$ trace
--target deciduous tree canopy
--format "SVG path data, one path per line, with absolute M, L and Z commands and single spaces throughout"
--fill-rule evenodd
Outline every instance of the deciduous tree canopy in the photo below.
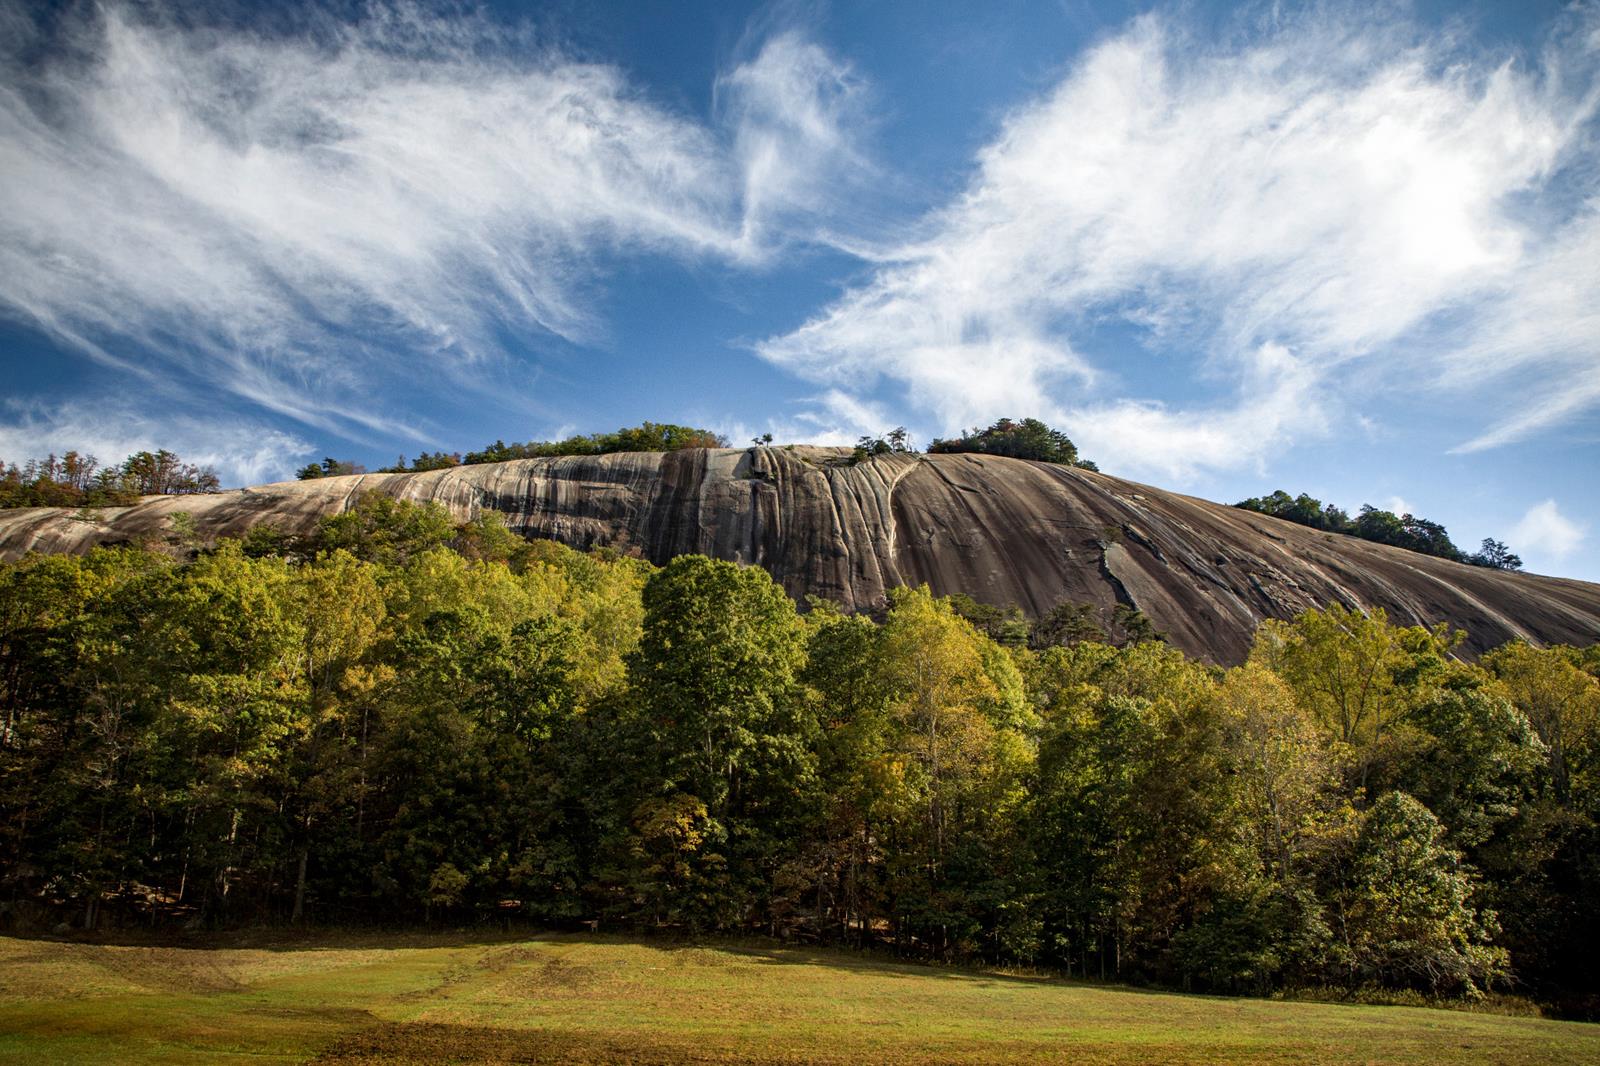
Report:
M 1248 664 L 1223 673 L 1150 638 L 1109 643 L 1105 618 L 1070 604 L 1038 624 L 917 589 L 897 589 L 880 620 L 847 616 L 819 601 L 802 614 L 762 570 L 687 555 L 660 569 L 628 557 L 521 541 L 488 519 L 456 527 L 440 508 L 369 497 L 301 543 L 269 536 L 193 546 L 184 561 L 140 548 L 98 549 L 82 557 L 33 557 L 0 568 L 0 869 L 11 921 L 140 922 L 583 920 L 893 945 L 908 953 L 1048 965 L 1068 972 L 1235 992 L 1366 984 L 1466 996 L 1509 982 L 1580 1012 L 1597 992 L 1591 954 L 1600 906 L 1600 652 L 1512 644 L 1471 665 L 1455 657 L 1458 635 L 1333 608 L 1263 625 Z
M 964 431 L 959 439 L 934 439 L 927 448 L 931 452 L 973 452 L 1097 469 L 1093 463 L 1080 459 L 1076 446 L 1064 433 L 1053 429 L 1037 419 L 1025 418 L 1019 421 L 1003 418 L 986 428 Z
M 1400 515 L 1365 504 L 1353 520 L 1346 511 L 1304 494 L 1294 497 L 1280 489 L 1266 496 L 1247 499 L 1233 506 L 1279 518 L 1316 529 L 1342 534 L 1470 564 L 1498 569 L 1519 570 L 1522 560 L 1502 542 L 1489 538 L 1483 541 L 1479 552 L 1468 554 L 1457 548 L 1442 525 L 1408 514 Z
M 89 507 L 133 504 L 143 495 L 178 495 L 218 491 L 220 482 L 212 468 L 184 462 L 172 451 L 137 452 L 117 465 L 102 467 L 96 457 L 74 451 L 25 462 L 21 467 L 0 461 L 0 507 Z
M 508 444 L 499 440 L 479 451 L 467 453 L 461 461 L 467 463 L 485 463 L 553 456 L 599 454 L 615 452 L 674 451 L 689 448 L 718 448 L 727 446 L 727 440 L 712 431 L 685 426 L 647 421 L 636 427 L 624 427 L 613 432 L 573 436 L 559 441 L 534 441 Z

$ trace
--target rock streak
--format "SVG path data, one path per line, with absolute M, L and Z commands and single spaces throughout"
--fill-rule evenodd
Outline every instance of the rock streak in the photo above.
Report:
M 210 495 L 147 498 L 135 506 L 94 511 L 27 509 L 0 512 L 0 558 L 16 559 L 28 552 L 85 552 L 90 546 L 164 537 L 175 513 L 190 513 L 204 537 L 237 536 L 259 523 L 302 534 L 368 492 L 445 505 L 459 520 L 493 509 L 518 533 L 584 548 L 606 546 L 661 562 L 690 551 L 764 567 L 795 597 L 822 596 L 853 610 L 872 610 L 896 585 L 926 583 L 938 594 L 962 592 L 988 604 L 1015 605 L 1036 618 L 1063 601 L 1092 604 L 1104 620 L 1119 602 L 1139 608 L 1183 651 L 1225 664 L 1243 660 L 1257 622 L 1333 602 L 1364 608 L 1383 607 L 1401 624 L 1447 621 L 1467 631 L 1469 650 L 1481 651 L 1512 638 L 1585 644 L 1600 640 L 1600 584 L 1477 568 L 1309 529 L 1241 510 L 1078 469 L 976 455 L 889 455 L 851 464 L 849 450 L 797 446 L 531 459 L 410 474 L 371 474 L 276 484 Z

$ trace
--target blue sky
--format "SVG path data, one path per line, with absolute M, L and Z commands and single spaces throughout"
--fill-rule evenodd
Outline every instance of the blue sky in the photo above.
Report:
M 1005 416 L 1039 416 L 1064 429 L 1108 472 L 1227 502 L 1281 487 L 1354 508 L 1366 501 L 1442 521 L 1464 549 L 1496 535 L 1538 571 L 1600 580 L 1600 4 L 1226 5 L 1089 3 L 349 5 L 341 9 L 112 3 L 51 7 L 0 1 L 0 455 L 9 460 L 77 446 L 107 458 L 158 445 L 213 464 L 230 484 L 272 480 L 326 454 L 383 466 L 396 456 L 664 420 L 789 441 L 842 442 L 904 424 L 922 441 Z

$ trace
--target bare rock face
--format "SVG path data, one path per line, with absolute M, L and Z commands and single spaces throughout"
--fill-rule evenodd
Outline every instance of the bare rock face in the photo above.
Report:
M 493 509 L 517 532 L 582 548 L 608 546 L 659 562 L 693 552 L 766 568 L 792 596 L 819 595 L 858 611 L 881 605 L 895 585 L 927 583 L 937 595 L 964 592 L 981 601 L 1041 616 L 1063 601 L 1094 604 L 1105 618 L 1120 603 L 1138 607 L 1183 651 L 1221 663 L 1242 662 L 1258 621 L 1336 602 L 1361 608 L 1383 607 L 1400 624 L 1449 622 L 1469 633 L 1468 648 L 1480 652 L 1517 636 L 1537 642 L 1587 644 L 1600 639 L 1600 584 L 1477 568 L 1307 528 L 1241 510 L 1074 468 L 977 455 L 886 455 L 851 465 L 847 449 L 791 447 L 618 454 L 525 460 L 411 474 L 371 474 L 276 484 L 204 496 L 149 497 L 136 506 L 89 511 L 34 509 L 0 511 L 0 558 L 15 559 L 30 551 L 83 552 L 92 546 L 162 536 L 176 513 L 193 514 L 196 531 L 207 537 L 237 536 L 259 523 L 302 534 L 368 492 L 445 505 L 459 520 Z

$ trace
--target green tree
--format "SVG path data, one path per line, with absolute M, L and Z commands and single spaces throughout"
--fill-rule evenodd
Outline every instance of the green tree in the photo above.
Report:
M 1564 803 L 1570 798 L 1576 777 L 1581 787 L 1593 792 L 1600 788 L 1600 680 L 1578 667 L 1565 649 L 1536 649 L 1521 641 L 1513 641 L 1485 655 L 1483 665 L 1499 683 L 1500 689 L 1530 721 L 1547 751 L 1549 769 L 1557 798 Z
M 1348 880 L 1338 899 L 1336 926 L 1352 981 L 1424 988 L 1434 993 L 1455 992 L 1474 994 L 1504 974 L 1506 953 L 1489 942 L 1497 927 L 1493 913 L 1482 913 L 1474 906 L 1472 881 L 1460 865 L 1460 856 L 1445 844 L 1445 829 L 1425 806 L 1405 793 L 1387 792 L 1368 811 L 1355 838 Z
M 83 924 L 94 927 L 102 894 L 126 876 L 147 874 L 148 837 L 127 831 L 149 817 L 166 784 L 141 790 L 137 787 L 150 768 L 143 760 L 146 735 L 159 728 L 161 680 L 147 654 L 146 622 L 171 580 L 171 560 L 140 551 L 96 549 L 84 557 L 32 556 L 15 565 L 0 567 L 0 700 L 5 714 L 0 743 L 0 865 L 12 885 L 45 883 L 52 896 L 82 907 Z
M 1250 663 L 1227 673 L 1218 693 L 1229 748 L 1240 788 L 1240 827 L 1274 881 L 1293 881 L 1302 876 L 1320 837 L 1340 820 L 1339 763 L 1322 730 L 1280 679 L 1258 663 Z
M 1482 542 L 1479 551 L 1470 556 L 1465 560 L 1475 565 L 1496 569 L 1516 571 L 1522 568 L 1522 560 L 1505 543 L 1492 538 L 1485 538 Z
M 801 676 L 812 716 L 819 724 L 818 774 L 822 805 L 813 841 L 797 855 L 777 891 L 775 905 L 793 920 L 808 911 L 814 928 L 859 943 L 866 937 L 870 921 L 882 911 L 885 889 L 883 878 L 888 827 L 897 822 L 908 805 L 902 790 L 903 774 L 888 752 L 893 725 L 890 713 L 891 696 L 878 672 L 880 628 L 868 619 L 819 606 L 811 612 L 806 665 Z
M 952 453 L 971 452 L 1068 465 L 1093 466 L 1080 460 L 1075 444 L 1064 434 L 1036 419 L 1026 418 L 1019 421 L 1003 418 L 986 428 L 964 431 L 959 439 L 935 439 L 927 448 L 930 453 Z
M 1339 765 L 1323 731 L 1276 676 L 1256 663 L 1229 671 L 1217 693 L 1227 762 L 1226 778 L 1234 788 L 1234 804 L 1217 822 L 1235 841 L 1233 874 L 1199 910 L 1192 924 L 1174 937 L 1176 963 L 1185 976 L 1210 989 L 1263 992 L 1291 980 L 1323 980 L 1329 929 L 1321 890 L 1328 851 L 1346 837 L 1354 814 L 1340 793 Z
M 459 453 L 421 452 L 414 461 L 408 462 L 404 455 L 399 456 L 397 462 L 394 466 L 380 469 L 379 473 L 410 473 L 449 469 L 461 464 L 462 459 Z M 318 473 L 309 475 L 313 477 L 325 476 L 328 470 L 324 469 Z M 355 473 L 365 471 L 352 469 L 346 472 Z M 311 466 L 308 470 L 317 469 Z
M 670 755 L 664 767 L 666 782 L 704 801 L 712 818 L 722 818 L 736 802 L 744 774 L 762 748 L 792 740 L 803 728 L 794 711 L 791 690 L 804 656 L 801 630 L 792 603 L 764 570 L 693 556 L 682 556 L 651 577 L 644 589 L 643 636 L 634 666 L 634 684 Z
M 1268 620 L 1258 629 L 1250 659 L 1271 669 L 1291 687 L 1298 701 L 1332 732 L 1334 738 L 1353 752 L 1356 784 L 1363 787 L 1379 752 L 1411 709 L 1430 694 L 1434 686 L 1449 670 L 1446 657 L 1462 637 L 1446 628 L 1393 627 L 1382 608 L 1365 614 L 1334 604 L 1321 611 L 1309 610 L 1290 622 Z
M 814 776 L 813 724 L 800 697 L 796 680 L 805 658 L 804 634 L 793 604 L 765 571 L 697 556 L 681 556 L 650 577 L 643 590 L 643 636 L 628 670 L 640 736 L 652 756 L 641 760 L 653 777 L 642 783 L 641 798 L 676 794 L 706 807 L 705 846 L 696 852 L 699 910 L 684 917 L 713 925 L 754 902 L 785 857 L 784 828 L 798 815 L 803 815 Z M 731 867 L 733 882 L 711 890 Z
M 296 475 L 299 480 L 312 480 L 327 477 L 366 474 L 367 470 L 363 465 L 347 460 L 337 460 L 332 457 L 326 457 L 319 463 L 311 463 L 297 470 Z
M 1096 618 L 1096 611 L 1093 604 L 1067 601 L 1057 605 L 1051 612 L 1036 622 L 1030 631 L 1028 641 L 1029 647 L 1040 650 L 1056 646 L 1066 646 L 1085 641 L 1105 642 L 1108 637 Z
M 306 699 L 306 714 L 289 757 L 294 761 L 286 778 L 282 806 L 289 821 L 288 836 L 292 854 L 294 887 L 289 919 L 297 923 L 305 917 L 314 851 L 317 868 L 331 869 L 335 885 L 339 875 L 348 875 L 348 858 L 360 853 L 368 795 L 375 713 L 375 692 L 389 672 L 371 661 L 380 640 L 387 636 L 386 611 L 377 568 L 339 550 L 294 570 L 295 596 L 304 626 L 300 662 Z
M 1446 689 L 1411 710 L 1406 721 L 1410 736 L 1401 742 L 1379 772 L 1384 784 L 1415 796 L 1440 818 L 1452 846 L 1470 854 L 1493 836 L 1499 827 L 1525 812 L 1537 793 L 1539 772 L 1547 762 L 1545 748 L 1524 715 L 1505 699 L 1479 688 Z
M 70 450 L 58 458 L 54 453 L 43 459 L 29 460 L 22 466 L 0 462 L 0 507 L 78 507 L 125 506 L 136 502 L 141 495 L 174 495 L 216 492 L 220 482 L 212 468 L 185 462 L 168 450 L 138 452 L 115 466 L 102 467 L 94 456 Z
M 1506 696 L 1529 721 L 1543 743 L 1549 789 L 1542 802 L 1523 805 L 1523 816 L 1510 824 L 1482 858 L 1519 979 L 1566 1012 L 1586 1017 L 1600 986 L 1593 963 L 1592 946 L 1600 937 L 1600 723 L 1600 679 L 1582 667 L 1594 659 L 1593 652 L 1560 647 L 1537 649 L 1517 640 L 1487 654 L 1481 662 L 1494 678 L 1494 690 Z
M 1234 505 L 1239 508 L 1258 512 L 1316 529 L 1342 533 L 1354 533 L 1354 527 L 1347 513 L 1336 506 L 1324 505 L 1322 501 L 1303 493 L 1294 498 L 1280 488 L 1267 496 L 1247 499 Z
M 1051 957 L 1083 974 L 1176 978 L 1171 953 L 1182 933 L 1221 898 L 1238 895 L 1247 864 L 1234 824 L 1237 799 L 1214 682 L 1208 671 L 1159 642 L 1118 648 L 1089 643 L 1048 651 L 1032 674 L 1045 718 L 1030 823 L 1044 887 L 1042 905 Z
M 579 907 L 580 878 L 569 815 L 579 781 L 564 782 L 559 741 L 577 717 L 576 632 L 571 623 L 547 612 L 538 598 L 526 596 L 503 566 L 448 562 L 441 555 L 413 561 L 412 572 L 429 571 L 427 591 L 392 589 L 388 609 L 397 626 L 393 659 L 399 665 L 379 692 L 384 738 L 373 759 L 374 795 L 382 830 L 377 841 L 379 891 L 397 903 L 427 902 L 432 871 L 445 862 L 468 877 L 459 902 L 483 912 L 499 899 L 512 898 L 536 916 L 571 918 Z M 494 609 L 483 609 L 491 589 L 500 593 Z
M 958 615 L 991 640 L 1006 647 L 1020 647 L 1028 642 L 1032 628 L 1018 607 L 1011 605 L 1003 608 L 979 602 L 962 593 L 955 593 L 945 598 L 951 607 Z
M 435 502 L 416 503 L 371 492 L 362 495 L 353 506 L 341 513 L 323 518 L 314 537 L 315 547 L 321 551 L 343 550 L 362 560 L 392 566 L 403 565 L 412 558 L 448 543 L 456 536 L 456 528 L 448 512 Z
M 155 453 L 142 451 L 129 456 L 122 465 L 123 481 L 130 490 L 141 495 L 167 495 L 216 492 L 219 487 L 219 478 L 210 468 L 183 462 L 175 453 L 162 449 Z
M 507 528 L 504 516 L 498 511 L 483 510 L 458 527 L 450 543 L 455 551 L 468 559 L 484 561 L 508 562 L 522 550 L 526 542 L 522 538 Z
M 575 436 L 559 441 L 535 441 L 508 444 L 500 439 L 480 451 L 468 453 L 462 461 L 468 464 L 499 462 L 531 458 L 573 455 L 592 455 L 620 452 L 674 451 L 695 448 L 724 448 L 728 443 L 725 438 L 708 430 L 673 424 L 645 422 L 637 427 L 623 427 L 613 432 Z
M 924 588 L 893 590 L 890 610 L 876 648 L 875 683 L 886 696 L 889 727 L 882 782 L 892 792 L 895 820 L 889 830 L 897 845 L 889 857 L 889 901 L 901 937 L 917 936 L 944 953 L 993 934 L 996 910 L 1008 873 L 1005 849 L 1021 798 L 1021 779 L 1031 758 L 1019 735 L 1033 723 L 1020 674 L 1008 656 L 958 615 L 950 601 L 937 600 Z M 976 820 L 986 817 L 989 823 L 981 830 Z

